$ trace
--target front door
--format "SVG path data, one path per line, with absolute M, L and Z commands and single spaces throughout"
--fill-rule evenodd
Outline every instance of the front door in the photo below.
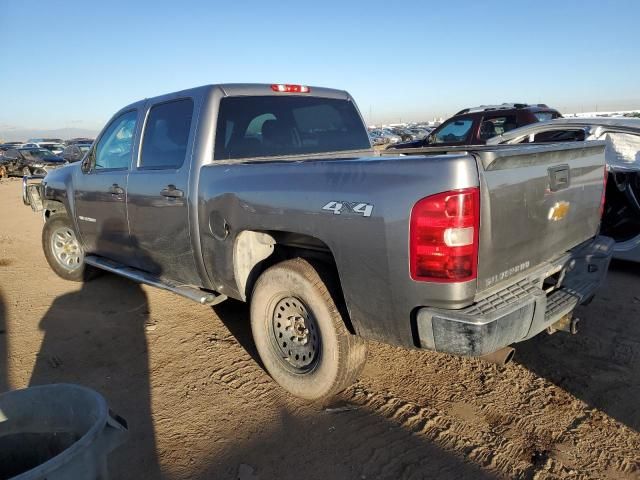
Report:
M 194 101 L 190 98 L 172 98 L 150 105 L 142 136 L 139 158 L 129 176 L 127 205 L 132 243 L 136 251 L 136 267 L 162 278 L 188 284 L 199 284 L 199 280 L 190 238 L 189 209 L 189 182 L 191 142 L 190 138 L 194 115 Z
M 138 114 L 137 110 L 131 110 L 116 117 L 105 130 L 87 158 L 87 164 L 78 174 L 75 192 L 75 204 L 77 223 L 86 253 L 99 255 L 129 265 L 133 254 L 128 226 L 126 204 L 128 174 L 131 162 Z

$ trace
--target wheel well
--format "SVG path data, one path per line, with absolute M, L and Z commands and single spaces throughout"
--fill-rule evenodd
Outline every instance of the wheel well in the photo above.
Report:
M 44 216 L 48 219 L 52 214 L 57 213 L 66 213 L 66 209 L 63 203 L 55 200 L 44 200 Z
M 234 249 L 234 271 L 239 291 L 245 301 L 249 301 L 255 282 L 260 274 L 271 266 L 289 259 L 300 257 L 322 267 L 322 273 L 333 277 L 336 291 L 332 292 L 349 330 L 353 333 L 354 331 L 350 321 L 343 294 L 339 275 L 335 259 L 329 247 L 321 240 L 312 236 L 290 232 L 278 231 L 267 231 L 263 232 L 251 231 L 243 231 L 238 235 Z

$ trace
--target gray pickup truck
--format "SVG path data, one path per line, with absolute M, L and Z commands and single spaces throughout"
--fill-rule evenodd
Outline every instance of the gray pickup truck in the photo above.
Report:
M 607 272 L 613 240 L 598 236 L 605 179 L 603 143 L 500 146 L 438 155 L 375 156 L 355 102 L 345 91 L 295 85 L 228 84 L 205 86 L 140 101 L 124 108 L 111 119 L 82 161 L 50 172 L 39 185 L 25 180 L 24 200 L 44 213 L 43 248 L 51 268 L 64 279 L 83 281 L 102 269 L 188 297 L 202 304 L 215 304 L 229 297 L 249 302 L 253 338 L 264 365 L 273 379 L 292 394 L 311 400 L 329 397 L 353 383 L 366 359 L 366 339 L 466 356 L 484 356 L 505 362 L 513 352 L 508 346 L 547 330 L 574 330 L 573 308 L 590 300 Z

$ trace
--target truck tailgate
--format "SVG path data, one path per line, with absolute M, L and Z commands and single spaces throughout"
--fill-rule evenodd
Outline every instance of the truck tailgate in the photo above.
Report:
M 478 292 L 494 287 L 558 256 L 597 234 L 600 223 L 600 209 L 605 171 L 604 142 L 556 144 L 474 151 L 480 172 L 481 200 L 480 239 L 478 261 Z

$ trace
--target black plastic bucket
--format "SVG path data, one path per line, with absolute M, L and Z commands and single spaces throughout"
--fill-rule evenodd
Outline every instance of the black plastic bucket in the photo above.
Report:
M 65 479 L 82 480 L 107 479 L 107 455 L 125 440 L 127 435 L 126 421 L 110 411 L 104 398 L 96 392 L 81 386 L 66 384 L 55 384 L 29 388 L 0 394 L 0 480 L 56 480 Z

